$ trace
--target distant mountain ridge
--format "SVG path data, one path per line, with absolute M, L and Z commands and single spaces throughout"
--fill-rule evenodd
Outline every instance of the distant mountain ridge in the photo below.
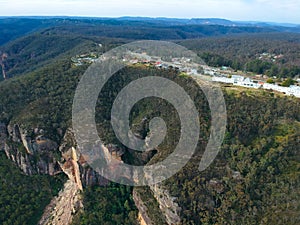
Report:
M 159 18 L 135 17 L 107 18 L 69 17 L 12 17 L 8 18 L 0 17 L 0 70 L 0 80 L 28 73 L 49 64 L 54 61 L 64 58 L 70 58 L 79 52 L 84 53 L 88 52 L 95 48 L 95 43 L 100 43 L 105 47 L 101 50 L 106 51 L 114 46 L 111 42 L 122 44 L 137 40 L 160 40 L 180 42 L 186 39 L 186 44 L 191 49 L 196 50 L 203 47 L 202 51 L 209 51 L 216 48 L 213 46 L 218 46 L 218 51 L 222 51 L 232 60 L 239 58 L 239 62 L 243 65 L 250 60 L 254 60 L 258 51 L 257 45 L 264 49 L 267 45 L 278 52 L 284 54 L 286 59 L 290 59 L 291 65 L 298 65 L 297 46 L 300 38 L 297 28 L 265 26 L 265 27 L 256 26 L 236 25 L 238 23 L 227 20 L 215 18 L 207 19 L 181 19 Z M 237 51 L 244 57 L 232 57 Z M 238 40 L 226 40 L 226 38 L 235 36 Z M 288 49 L 294 49 L 295 53 L 286 51 Z M 206 43 L 205 38 L 213 38 Z M 289 34 L 284 32 L 290 32 L 290 30 L 295 31 Z M 265 42 L 266 38 L 273 41 Z M 216 37 L 224 39 L 218 41 Z
M 166 33 L 166 29 L 175 32 L 179 35 L 173 35 L 164 39 L 197 38 L 205 36 L 214 36 L 225 35 L 235 33 L 259 33 L 282 32 L 300 33 L 300 25 L 283 23 L 255 22 L 250 22 L 234 21 L 217 18 L 194 18 L 190 19 L 172 18 L 168 18 L 160 17 L 156 18 L 146 17 L 122 17 L 118 18 L 90 17 L 79 17 L 57 16 L 53 17 L 39 16 L 25 16 L 23 17 L 0 17 L 0 46 L 10 41 L 29 33 L 49 28 L 58 27 L 62 27 L 79 26 L 83 27 L 94 26 L 99 30 L 108 28 L 108 26 L 114 26 L 110 29 L 115 29 L 118 25 L 118 32 L 122 27 L 126 27 L 127 32 L 136 30 L 136 28 L 145 30 L 149 33 L 153 34 L 157 32 L 153 29 L 159 27 L 165 29 L 165 30 L 160 33 Z M 186 30 L 192 31 L 193 34 L 185 34 Z M 147 37 L 142 39 L 149 39 L 149 34 Z M 111 34 L 111 30 L 108 36 L 109 38 Z M 154 37 L 153 39 L 158 39 Z
M 295 27 L 300 27 L 300 22 L 299 24 L 293 23 L 276 22 L 260 21 L 250 21 L 236 20 L 232 20 L 220 18 L 177 18 L 159 17 L 141 17 L 126 16 L 120 17 L 92 17 L 70 16 L 0 16 L 0 19 L 36 19 L 40 20 L 59 19 L 82 19 L 105 20 L 116 20 L 139 21 L 165 21 L 171 23 L 176 22 L 182 24 L 200 24 L 205 25 L 203 24 L 220 25 L 243 25 L 254 26 L 258 25 L 263 26 L 272 26 Z

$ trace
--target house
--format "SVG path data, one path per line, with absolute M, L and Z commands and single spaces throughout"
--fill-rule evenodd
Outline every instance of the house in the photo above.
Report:
M 256 88 L 260 88 L 262 86 L 257 82 L 259 81 L 254 81 L 249 78 L 239 77 L 237 77 L 234 81 L 234 85 L 236 85 L 244 87 Z
M 239 82 L 243 81 L 244 79 L 244 77 L 239 75 L 232 75 L 233 83 L 236 84 Z
M 224 83 L 233 84 L 234 81 L 233 78 L 221 77 L 213 76 L 212 79 L 213 80 L 211 81 Z
M 189 69 L 191 70 L 187 73 L 190 75 L 196 75 L 198 73 L 197 70 L 198 69 Z
M 292 85 L 288 88 L 290 88 L 290 92 L 292 96 L 293 95 L 297 97 L 300 97 L 300 87 L 295 85 Z
M 204 69 L 204 74 L 214 76 L 215 74 L 215 72 L 209 69 Z

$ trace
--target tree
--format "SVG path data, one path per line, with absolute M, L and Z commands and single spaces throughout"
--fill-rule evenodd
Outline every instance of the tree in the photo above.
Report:
M 285 87 L 288 87 L 295 84 L 295 81 L 293 79 L 289 78 L 287 79 L 284 81 L 283 81 L 281 85 Z

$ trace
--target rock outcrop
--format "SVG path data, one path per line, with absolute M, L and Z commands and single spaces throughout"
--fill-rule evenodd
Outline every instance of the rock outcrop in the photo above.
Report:
M 110 182 L 102 177 L 91 168 L 87 163 L 83 155 L 78 151 L 76 142 L 72 130 L 68 129 L 62 139 L 61 143 L 57 143 L 44 136 L 43 130 L 36 128 L 29 132 L 16 124 L 11 124 L 7 126 L 0 122 L 0 150 L 4 150 L 7 157 L 13 161 L 26 175 L 41 174 L 45 174 L 54 175 L 62 172 L 66 174 L 69 178 L 57 197 L 55 197 L 47 207 L 39 223 L 41 225 L 51 225 L 49 224 L 63 225 L 70 224 L 74 215 L 79 209 L 83 207 L 80 197 L 80 193 L 84 187 L 92 185 L 106 185 Z M 173 225 L 180 224 L 180 219 L 179 215 L 180 209 L 174 198 L 169 195 L 168 191 L 163 189 L 160 185 L 150 187 L 155 197 L 159 204 L 159 207 L 165 218 L 167 223 Z M 139 219 L 141 224 L 146 225 L 150 225 L 154 224 L 147 214 L 147 208 L 146 204 L 142 202 L 137 193 L 133 191 L 133 197 L 139 211 Z M 118 147 L 113 145 L 102 146 L 108 161 L 113 158 L 122 163 L 121 157 L 124 153 L 124 149 Z M 152 152 L 148 151 L 145 157 L 148 160 Z
M 2 123 L 0 126 L 0 150 L 4 150 L 7 157 L 13 161 L 24 173 L 28 175 L 37 174 L 45 174 L 54 175 L 62 171 L 58 163 L 58 150 L 57 152 L 58 145 L 57 143 L 39 134 L 38 135 L 30 136 L 28 135 L 26 130 L 22 130 L 19 125 L 10 125 L 6 126 Z
M 155 184 L 157 185 L 150 186 L 150 188 L 154 194 L 154 196 L 159 204 L 159 207 L 164 216 L 165 216 L 167 224 L 172 225 L 179 225 L 181 220 L 179 214 L 179 213 L 181 209 L 176 201 L 176 198 L 171 196 L 170 193 L 159 184 Z
M 8 136 L 6 125 L 4 123 L 0 123 L 0 151 L 3 150 L 4 150 L 6 141 Z
M 7 157 L 13 161 L 26 175 L 43 174 L 54 175 L 63 172 L 69 177 L 68 181 L 64 184 L 64 188 L 60 192 L 58 196 L 54 198 L 46 208 L 42 217 L 39 223 L 41 225 L 65 225 L 70 224 L 75 213 L 83 207 L 80 195 L 80 192 L 84 189 L 81 180 L 81 172 L 80 157 L 74 146 L 76 146 L 70 130 L 67 131 L 60 146 L 55 142 L 43 136 L 43 131 L 37 128 L 36 128 L 31 132 L 21 129 L 19 125 L 6 125 L 0 122 L 0 150 L 4 150 Z
M 68 180 L 65 184 L 63 190 L 61 190 L 58 196 L 54 198 L 51 202 L 46 208 L 43 215 L 38 224 L 39 225 L 66 225 L 71 224 L 74 214 L 76 214 L 83 206 L 79 188 L 77 184 L 70 180 Z
M 4 123 L 0 123 L 0 150 L 4 150 L 7 157 L 13 161 L 26 175 L 41 174 L 45 174 L 54 175 L 63 171 L 68 176 L 69 180 L 64 184 L 64 188 L 60 191 L 58 196 L 54 198 L 46 208 L 42 217 L 38 224 L 43 225 L 65 225 L 70 224 L 75 213 L 79 211 L 83 207 L 80 193 L 82 190 L 81 176 L 78 153 L 72 145 L 75 146 L 72 139 L 68 139 L 70 135 L 70 131 L 67 131 L 62 143 L 65 144 L 59 148 L 59 145 L 55 142 L 43 136 L 42 131 L 36 128 L 31 132 L 21 129 L 19 125 L 10 125 L 6 126 Z M 72 146 L 66 150 L 68 146 Z
M 8 56 L 8 55 L 9 54 L 5 53 L 0 52 L 1 56 L 0 57 L 0 65 L 2 69 L 2 75 L 4 80 L 7 79 L 6 70 L 6 64 L 5 62 Z
M 137 208 L 139 212 L 138 218 L 140 225 L 155 225 L 154 223 L 149 217 L 147 213 L 147 207 L 145 203 L 144 203 L 140 197 L 138 192 L 135 190 L 133 190 L 133 199 Z
M 4 123 L 0 123 L 0 151 L 5 151 L 6 156 L 11 160 L 27 175 L 42 174 L 54 175 L 63 172 L 73 181 L 78 185 L 79 189 L 81 189 L 86 186 L 95 185 L 107 185 L 109 182 L 93 170 L 86 162 L 86 161 L 76 148 L 77 146 L 72 129 L 67 129 L 62 139 L 61 143 L 58 144 L 43 135 L 43 129 L 35 128 L 30 132 L 22 128 L 16 124 L 9 124 L 7 127 Z M 110 156 L 120 160 L 122 155 L 123 155 L 125 151 L 113 145 L 109 145 L 105 148 Z
M 61 167 L 64 173 L 68 176 L 69 180 L 73 181 L 77 186 L 78 189 L 82 191 L 83 189 L 81 179 L 79 166 L 78 162 L 78 158 L 76 150 L 73 146 L 67 153 L 63 154 L 63 156 L 66 160 L 67 161 L 63 164 L 60 164 Z
M 68 129 L 65 134 L 63 139 L 59 147 L 59 151 L 61 152 L 62 157 L 62 161 L 60 164 L 65 173 L 70 177 L 70 174 L 75 179 L 81 182 L 82 188 L 88 186 L 99 185 L 101 186 L 106 185 L 110 182 L 108 180 L 101 176 L 94 170 L 90 167 L 86 161 L 84 156 L 79 152 L 77 148 L 77 144 L 72 129 Z M 104 148 L 109 156 L 121 160 L 121 156 L 125 153 L 123 150 L 113 145 L 109 145 Z M 75 160 L 78 163 L 74 163 Z M 73 172 L 76 171 L 76 173 Z

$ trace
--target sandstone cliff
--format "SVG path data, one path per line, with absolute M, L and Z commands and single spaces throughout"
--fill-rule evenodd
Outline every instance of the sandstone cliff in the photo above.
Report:
M 71 223 L 72 221 L 73 215 L 77 213 L 83 206 L 78 186 L 77 184 L 70 180 L 68 180 L 65 184 L 63 190 L 61 190 L 58 196 L 54 198 L 44 211 L 44 213 L 38 224 L 39 225 L 66 225 Z
M 5 151 L 6 156 L 14 162 L 26 175 L 43 174 L 55 175 L 59 173 L 65 173 L 68 179 L 58 196 L 54 198 L 46 208 L 42 217 L 39 223 L 41 225 L 51 225 L 49 224 L 63 225 L 70 224 L 74 215 L 83 207 L 80 193 L 86 186 L 95 185 L 106 185 L 110 182 L 102 177 L 91 168 L 78 150 L 74 135 L 71 129 L 66 130 L 62 140 L 58 143 L 46 137 L 42 129 L 36 128 L 29 131 L 16 124 L 5 125 L 4 123 L 0 123 L 0 151 Z M 156 185 L 151 187 L 152 193 L 159 205 L 159 214 L 163 214 L 164 220 L 168 224 L 180 224 L 180 219 L 179 215 L 180 209 L 174 199 L 160 186 Z M 141 224 L 151 225 L 155 224 L 147 214 L 147 203 L 142 201 L 138 193 L 134 191 L 133 197 L 139 211 L 139 220 Z M 107 153 L 108 157 L 113 157 L 121 161 L 124 150 L 112 145 L 108 145 L 103 147 Z M 147 161 L 151 157 L 149 151 L 145 157 L 140 160 Z
M 155 198 L 159 204 L 159 207 L 166 219 L 166 223 L 170 225 L 179 225 L 180 223 L 180 218 L 179 214 L 181 209 L 177 203 L 176 202 L 176 198 L 171 196 L 169 192 L 165 189 L 159 184 L 155 184 L 157 185 L 150 186 Z

